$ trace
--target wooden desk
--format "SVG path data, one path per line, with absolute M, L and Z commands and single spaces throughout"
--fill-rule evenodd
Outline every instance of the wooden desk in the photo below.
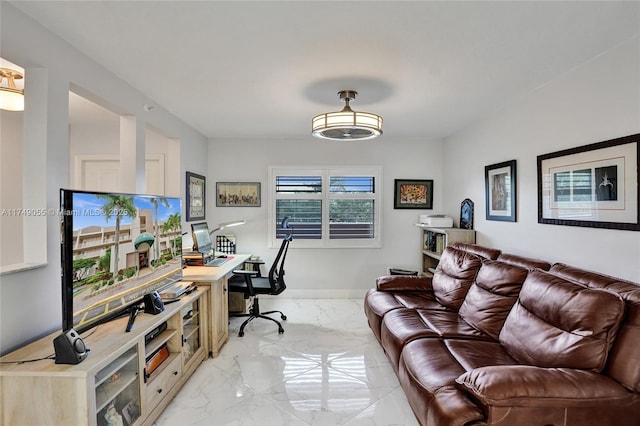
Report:
M 228 285 L 227 280 L 232 275 L 232 271 L 242 266 L 245 261 L 249 259 L 250 254 L 231 254 L 229 260 L 219 267 L 199 266 L 188 266 L 183 271 L 183 281 L 192 281 L 197 284 L 210 286 L 209 297 L 209 322 L 208 326 L 209 336 L 209 348 L 212 356 L 217 356 L 221 348 L 227 340 L 229 335 L 228 322 Z

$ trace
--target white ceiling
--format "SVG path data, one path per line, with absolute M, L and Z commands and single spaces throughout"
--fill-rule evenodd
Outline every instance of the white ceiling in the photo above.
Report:
M 385 137 L 445 137 L 516 101 L 550 80 L 640 33 L 640 2 L 513 1 L 509 2 L 395 1 L 99 1 L 11 1 L 20 9 L 209 138 L 309 138 L 312 115 L 343 108 L 336 94 L 341 89 L 356 89 L 360 95 L 352 104 L 353 109 L 374 112 L 383 115 Z

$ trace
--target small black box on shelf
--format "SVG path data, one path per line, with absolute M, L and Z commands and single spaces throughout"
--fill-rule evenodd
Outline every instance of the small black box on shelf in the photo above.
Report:
M 166 321 L 156 327 L 148 333 L 145 336 L 145 344 L 149 343 L 151 341 L 167 329 L 168 326 Z

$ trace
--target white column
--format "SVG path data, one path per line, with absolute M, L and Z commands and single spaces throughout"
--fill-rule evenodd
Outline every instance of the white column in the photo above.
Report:
M 122 116 L 120 119 L 120 191 L 128 193 L 142 193 L 146 192 L 145 173 L 145 126 L 141 119 L 134 116 Z
M 24 212 L 39 212 L 47 208 L 47 171 L 49 90 L 48 71 L 45 69 L 25 69 L 25 105 L 23 125 L 23 164 L 22 168 L 23 192 L 23 206 Z M 23 259 L 25 264 L 45 264 L 47 260 L 47 215 L 25 215 L 23 217 Z M 57 210 L 58 206 L 54 206 Z
M 167 145 L 167 155 L 165 169 L 166 195 L 176 197 L 181 197 L 181 184 L 180 151 L 180 140 L 178 139 L 169 138 Z

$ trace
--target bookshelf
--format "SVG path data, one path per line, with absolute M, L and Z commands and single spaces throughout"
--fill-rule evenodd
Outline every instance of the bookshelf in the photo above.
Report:
M 475 243 L 475 231 L 466 229 L 454 228 L 439 228 L 426 226 L 417 224 L 421 231 L 422 274 L 429 275 L 434 273 L 440 259 L 442 253 L 447 246 L 455 242 L 471 243 Z

